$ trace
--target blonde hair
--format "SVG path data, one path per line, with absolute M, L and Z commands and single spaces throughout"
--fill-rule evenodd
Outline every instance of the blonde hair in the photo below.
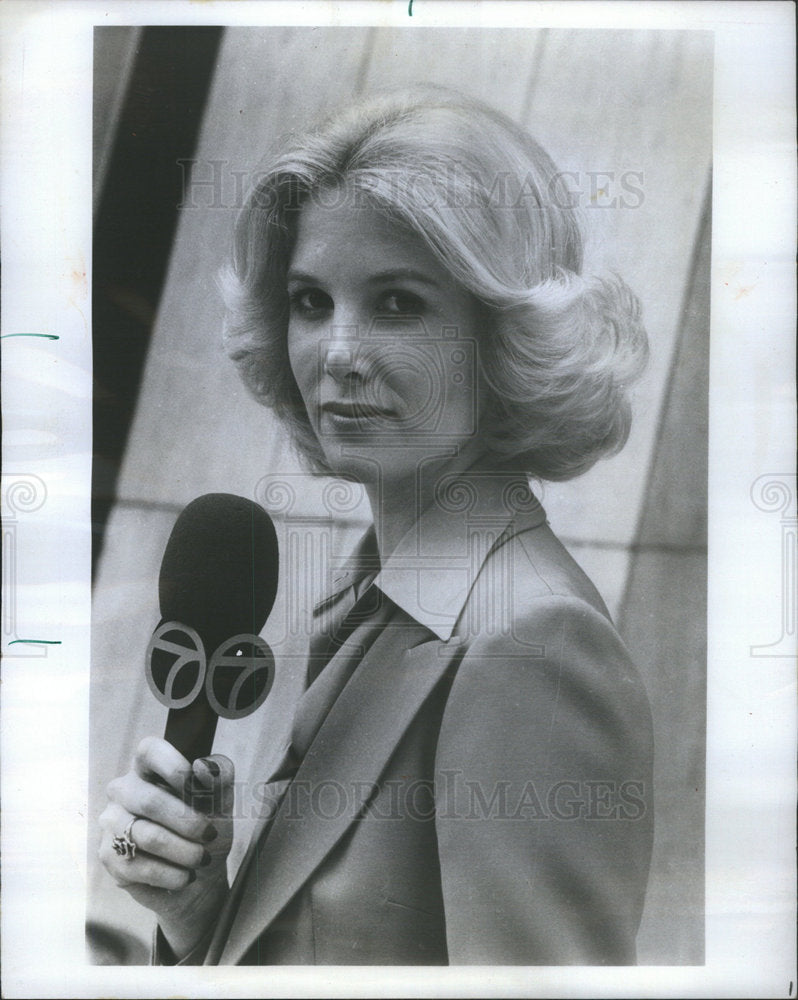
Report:
M 488 324 L 478 348 L 487 397 L 479 429 L 480 438 L 499 464 L 555 481 L 574 477 L 625 445 L 632 418 L 627 389 L 644 367 L 648 349 L 637 299 L 620 278 L 582 278 L 582 238 L 575 209 L 554 163 L 542 147 L 510 119 L 486 105 L 443 88 L 425 87 L 370 97 L 294 141 L 260 175 L 237 221 L 232 264 L 222 276 L 227 309 L 225 343 L 251 392 L 286 423 L 301 453 L 320 471 L 329 471 L 291 373 L 287 350 L 288 304 L 285 279 L 302 206 L 315 197 L 351 198 L 354 204 L 369 203 L 393 222 L 419 236 L 457 282 L 483 304 Z

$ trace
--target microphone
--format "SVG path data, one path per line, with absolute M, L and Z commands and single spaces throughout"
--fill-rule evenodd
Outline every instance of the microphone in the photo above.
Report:
M 146 680 L 155 697 L 170 709 L 164 737 L 190 761 L 211 753 L 218 717 L 241 718 L 253 712 L 266 699 L 274 680 L 274 659 L 269 646 L 258 636 L 273 606 L 277 589 L 279 562 L 276 532 L 269 514 L 254 502 L 232 494 L 209 494 L 193 500 L 178 517 L 163 554 L 159 583 L 161 621 L 148 645 L 146 657 Z

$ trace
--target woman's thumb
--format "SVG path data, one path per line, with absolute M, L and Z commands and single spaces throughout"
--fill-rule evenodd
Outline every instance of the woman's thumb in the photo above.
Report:
M 232 816 L 234 802 L 234 783 L 235 771 L 233 762 L 223 754 L 213 754 L 196 760 L 192 764 L 194 792 L 192 799 L 195 808 L 199 808 L 204 812 L 222 816 Z

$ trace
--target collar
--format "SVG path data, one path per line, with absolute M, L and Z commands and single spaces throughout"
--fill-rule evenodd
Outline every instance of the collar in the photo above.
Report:
M 317 617 L 325 611 L 331 609 L 342 595 L 354 585 L 359 595 L 363 588 L 362 584 L 367 580 L 373 580 L 380 569 L 380 562 L 375 529 L 373 523 L 359 542 L 351 556 L 340 566 L 333 565 L 330 571 L 330 584 L 326 589 L 326 596 L 314 606 L 313 615 Z
M 370 527 L 346 565 L 334 573 L 330 595 L 316 607 L 316 613 L 333 605 L 344 591 L 375 575 L 374 584 L 409 615 L 445 641 L 450 639 L 476 579 L 489 554 L 514 534 L 537 527 L 546 522 L 546 513 L 522 475 L 478 470 L 449 473 L 439 481 L 433 501 L 399 543 L 380 569 L 375 527 Z

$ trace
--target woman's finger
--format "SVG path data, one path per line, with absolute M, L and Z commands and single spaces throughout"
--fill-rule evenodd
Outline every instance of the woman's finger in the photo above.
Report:
M 99 824 L 104 833 L 108 833 L 112 836 L 122 833 L 126 826 L 134 817 L 125 809 L 113 801 L 109 801 L 105 808 L 99 817 Z
M 117 831 L 124 829 L 135 846 L 136 856 L 141 853 L 147 854 L 156 858 L 187 869 L 195 869 L 207 867 L 212 861 L 211 855 L 202 845 L 184 838 L 151 821 L 141 817 L 131 817 L 124 828 L 118 825 L 125 820 L 114 817 L 107 829 L 112 838 L 117 835 Z M 123 817 L 130 815 L 123 812 Z
M 109 874 L 120 887 L 127 887 L 138 884 L 172 891 L 184 888 L 196 879 L 196 873 L 194 869 L 178 866 L 158 858 L 142 853 L 130 858 L 120 857 L 114 850 L 110 840 L 104 836 L 99 853 L 99 857 Z
M 191 781 L 192 769 L 189 761 L 165 740 L 154 737 L 146 737 L 139 743 L 134 756 L 133 767 L 136 773 L 148 780 L 167 785 L 179 796 L 183 796 Z
M 210 813 L 220 817 L 231 817 L 233 813 L 235 789 L 234 785 L 235 771 L 233 763 L 227 756 L 216 754 L 194 760 L 192 767 L 193 776 L 191 802 L 194 807 L 205 813 Z
M 218 831 L 208 818 L 169 790 L 151 783 L 134 772 L 113 780 L 107 787 L 107 794 L 110 801 L 121 807 L 132 816 L 142 817 L 160 825 L 180 836 L 197 843 L 208 843 L 216 838 Z
M 181 888 L 193 881 L 191 865 L 174 864 L 161 858 L 145 853 L 141 847 L 140 828 L 146 821 L 132 815 L 117 803 L 110 802 L 99 817 L 99 823 L 103 832 L 98 853 L 100 860 L 117 884 L 124 887 L 139 883 L 159 888 L 174 889 Z M 122 855 L 117 848 L 119 842 L 125 842 L 128 850 Z M 147 841 L 154 846 L 156 841 Z

